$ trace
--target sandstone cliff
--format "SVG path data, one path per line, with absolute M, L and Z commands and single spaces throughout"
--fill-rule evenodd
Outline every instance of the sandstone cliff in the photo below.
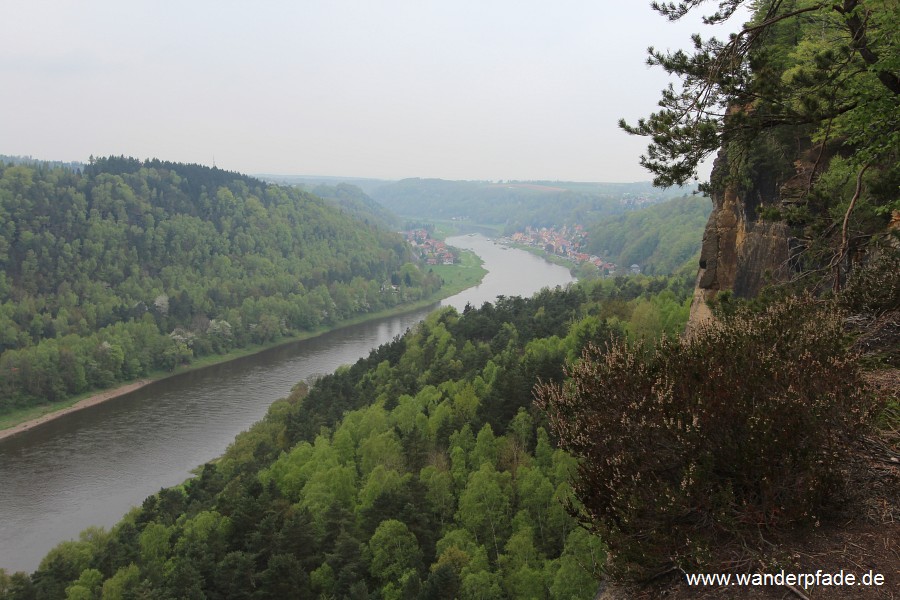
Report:
M 755 296 L 767 284 L 788 280 L 792 270 L 791 260 L 792 250 L 798 245 L 786 223 L 762 221 L 758 215 L 760 206 L 781 202 L 793 180 L 782 182 L 772 176 L 760 176 L 744 187 L 732 183 L 712 194 L 713 209 L 704 232 L 697 279 L 689 320 L 686 331 L 688 335 L 698 325 L 712 316 L 707 303 L 720 292 L 732 292 L 735 296 L 747 298 Z M 724 153 L 720 153 L 715 165 L 713 176 L 727 169 Z M 798 169 L 797 177 L 803 173 Z

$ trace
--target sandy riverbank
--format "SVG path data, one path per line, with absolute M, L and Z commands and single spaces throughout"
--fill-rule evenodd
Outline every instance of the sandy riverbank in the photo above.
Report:
M 87 398 L 83 399 L 68 407 L 53 411 L 43 415 L 0 431 L 0 440 L 13 436 L 70 413 L 114 399 L 139 389 L 156 380 L 150 379 L 144 379 L 126 385 L 94 394 Z

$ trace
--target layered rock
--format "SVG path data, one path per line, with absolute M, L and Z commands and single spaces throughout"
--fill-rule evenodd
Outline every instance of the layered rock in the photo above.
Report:
M 754 297 L 765 285 L 787 280 L 792 270 L 791 262 L 792 250 L 797 244 L 785 223 L 764 221 L 758 218 L 759 206 L 780 202 L 788 186 L 779 182 L 773 177 L 759 177 L 743 190 L 731 183 L 722 191 L 712 193 L 713 209 L 704 232 L 697 280 L 687 330 L 688 334 L 702 322 L 713 316 L 707 304 L 720 292 L 730 292 L 739 297 Z M 723 170 L 726 166 L 720 154 L 714 170 Z

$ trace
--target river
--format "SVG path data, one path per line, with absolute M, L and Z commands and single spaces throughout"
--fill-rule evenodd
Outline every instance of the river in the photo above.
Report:
M 190 476 L 192 469 L 220 455 L 236 435 L 261 418 L 272 401 L 287 395 L 294 383 L 356 361 L 378 346 L 405 332 L 441 304 L 461 311 L 468 302 L 477 307 L 500 296 L 529 296 L 543 287 L 563 285 L 573 280 L 567 270 L 521 250 L 505 248 L 480 235 L 449 237 L 448 244 L 477 252 L 489 272 L 481 284 L 427 308 L 336 330 L 312 339 L 291 343 L 231 362 L 161 380 L 125 396 L 65 416 L 0 442 L 0 567 L 10 572 L 36 570 L 42 557 L 60 541 L 76 538 L 88 526 L 113 526 L 130 508 L 161 488 L 176 485 Z

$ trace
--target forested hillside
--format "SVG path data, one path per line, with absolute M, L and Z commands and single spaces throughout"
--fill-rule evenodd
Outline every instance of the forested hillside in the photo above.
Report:
M 42 165 L 53 168 L 64 168 L 81 172 L 87 164 L 76 161 L 49 161 L 36 159 L 30 156 L 8 155 L 0 154 L 0 163 L 14 165 L 24 165 L 31 166 Z
M 370 221 L 359 221 L 314 195 L 213 168 L 119 157 L 93 160 L 82 172 L 53 166 L 0 164 L 0 412 L 65 397 L 176 366 L 198 356 L 271 341 L 285 334 L 307 331 L 353 316 L 429 296 L 441 285 L 438 278 L 418 270 L 401 238 Z
M 400 225 L 398 217 L 390 211 L 367 195 L 362 189 L 354 185 L 346 183 L 340 183 L 334 186 L 321 184 L 314 187 L 310 190 L 314 195 L 333 202 L 343 211 L 364 222 L 372 222 L 383 227 L 395 229 Z
M 689 293 L 690 282 L 639 277 L 600 281 L 556 291 L 545 290 L 531 299 L 509 298 L 458 314 L 451 308 L 434 313 L 414 331 L 373 351 L 369 357 L 320 379 L 307 394 L 304 384 L 271 407 L 265 419 L 237 438 L 222 458 L 205 466 L 189 482 L 151 496 L 110 531 L 90 530 L 51 551 L 34 574 L 0 575 L 0 597 L 10 599 L 155 597 L 159 598 L 590 598 L 606 554 L 602 541 L 577 526 L 560 501 L 570 497 L 569 478 L 576 464 L 547 434 L 544 416 L 532 408 L 532 389 L 537 381 L 561 381 L 564 361 L 576 358 L 588 342 L 599 344 L 626 336 L 624 321 L 655 292 L 653 307 L 680 307 Z M 664 328 L 678 330 L 686 317 L 686 310 Z
M 686 196 L 614 217 L 608 217 L 589 227 L 586 250 L 626 269 L 631 264 L 639 264 L 643 272 L 650 274 L 673 273 L 684 267 L 691 271 L 696 270 L 696 259 L 699 254 L 704 228 L 712 207 L 708 198 L 697 196 Z
M 647 183 L 622 184 L 553 182 L 514 182 L 498 183 L 471 181 L 451 181 L 436 179 L 406 179 L 380 186 L 371 190 L 371 196 L 396 214 L 413 219 L 452 219 L 482 224 L 502 226 L 507 233 L 522 230 L 527 226 L 544 227 L 591 223 L 602 217 L 626 212 L 637 200 L 658 201 L 678 193 L 654 189 Z
M 412 332 L 273 404 L 265 419 L 240 435 L 221 458 L 199 468 L 193 479 L 149 497 L 109 531 L 93 529 L 51 551 L 33 574 L 0 572 L 0 598 L 9 600 L 149 598 L 566 599 L 595 597 L 599 575 L 630 588 L 608 589 L 605 597 L 895 597 L 898 554 L 900 277 L 897 244 L 900 120 L 900 58 L 896 4 L 879 0 L 722 0 L 703 21 L 715 24 L 748 7 L 751 21 L 727 41 L 695 37 L 693 51 L 651 52 L 650 61 L 682 80 L 662 93 L 660 111 L 624 129 L 652 138 L 643 162 L 664 186 L 687 182 L 707 155 L 723 148 L 709 187 L 715 202 L 698 285 L 712 293 L 696 299 L 709 317 L 681 338 L 692 288 L 688 278 L 615 277 L 463 310 L 437 311 Z M 199 349 L 261 339 L 425 292 L 433 283 L 407 261 L 402 245 L 371 224 L 348 227 L 320 199 L 229 174 L 117 159 L 92 164 L 83 174 L 21 166 L 4 168 L 0 182 L 3 332 L 2 381 L 23 400 L 183 360 Z M 409 180 L 391 185 L 402 216 L 459 219 L 513 228 L 552 219 L 584 223 L 625 210 L 619 200 L 546 185 Z M 687 240 L 648 215 L 636 215 L 631 225 L 656 228 L 658 235 L 607 236 L 608 253 L 687 252 Z M 684 577 L 702 573 L 769 575 L 772 584 L 745 588 L 683 586 Z M 867 573 L 881 575 L 883 586 L 819 585 L 819 575 Z M 669 221 L 693 225 L 702 199 L 673 202 Z M 685 0 L 653 6 L 674 21 L 707 2 Z M 763 289 L 779 276 L 791 284 Z M 815 574 L 815 583 L 800 583 L 799 574 Z

